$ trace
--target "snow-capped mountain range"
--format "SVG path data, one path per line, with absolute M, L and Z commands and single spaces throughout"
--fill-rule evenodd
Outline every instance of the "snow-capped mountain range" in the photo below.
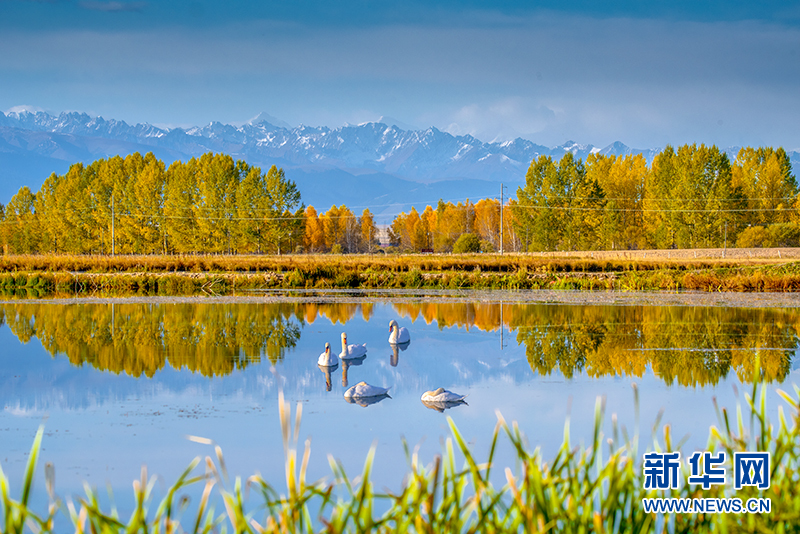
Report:
M 439 198 L 455 201 L 499 196 L 502 181 L 512 195 L 524 181 L 525 172 L 533 159 L 543 154 L 559 158 L 567 151 L 584 160 L 591 153 L 622 155 L 641 153 L 650 161 L 659 149 L 637 150 L 618 142 L 602 148 L 570 142 L 551 148 L 521 138 L 501 143 L 485 143 L 471 136 L 455 136 L 432 127 L 424 130 L 405 130 L 392 123 L 372 122 L 335 128 L 302 126 L 292 127 L 264 112 L 241 127 L 214 122 L 202 127 L 163 129 L 147 124 L 130 125 L 125 122 L 76 112 L 62 113 L 56 116 L 42 111 L 15 111 L 0 115 L 0 202 L 6 203 L 24 184 L 36 192 L 50 172 L 65 173 L 70 164 L 136 152 L 152 152 L 168 164 L 210 152 L 223 152 L 263 168 L 275 165 L 284 168 L 288 177 L 297 183 L 305 203 L 324 209 L 333 204 L 372 208 L 375 213 L 395 213 L 414 205 L 435 204 Z M 792 153 L 792 160 L 800 162 L 800 154 Z M 727 150 L 734 157 L 738 147 Z

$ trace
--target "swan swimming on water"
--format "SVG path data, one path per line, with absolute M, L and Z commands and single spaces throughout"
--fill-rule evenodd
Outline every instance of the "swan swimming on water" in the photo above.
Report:
M 345 359 L 349 359 L 358 358 L 366 355 L 367 350 L 366 343 L 359 345 L 355 344 L 347 345 L 347 336 L 344 332 L 341 334 L 342 346 L 342 351 L 339 356 L 340 358 Z
M 466 395 L 460 395 L 444 389 L 445 388 L 439 388 L 432 391 L 428 391 L 423 394 L 421 398 L 422 403 L 427 407 L 435 410 L 441 413 L 450 408 L 461 405 L 467 405 L 465 400 Z
M 403 327 L 399 327 L 397 321 L 393 319 L 389 322 L 389 326 L 390 334 L 388 341 L 392 344 L 400 344 L 410 342 L 410 334 L 407 328 Z
M 464 401 L 467 395 L 460 395 L 440 387 L 438 389 L 431 391 L 427 391 L 422 395 L 421 400 L 431 402 L 453 402 Z
M 325 347 L 325 352 L 321 353 L 318 359 L 318 365 L 325 367 L 331 367 L 338 364 L 338 359 L 335 353 L 332 354 L 330 344 L 326 342 Z
M 383 388 L 370 385 L 363 381 L 351 387 L 343 394 L 346 399 L 352 398 L 373 397 L 388 395 L 389 388 Z

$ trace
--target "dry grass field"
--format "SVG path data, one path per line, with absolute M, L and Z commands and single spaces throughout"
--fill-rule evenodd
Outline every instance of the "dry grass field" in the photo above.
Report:
M 647 250 L 603 251 L 571 252 L 550 252 L 538 253 L 541 257 L 554 258 L 570 258 L 608 260 L 654 261 L 715 260 L 734 264 L 749 263 L 766 263 L 796 260 L 800 259 L 800 248 L 711 248 L 709 249 L 681 249 Z
M 84 272 L 109 273 L 164 272 L 168 273 L 279 272 L 296 269 L 303 271 L 323 268 L 362 271 L 368 269 L 400 272 L 418 269 L 423 272 L 454 271 L 515 272 L 522 268 L 534 271 L 586 272 L 605 272 L 664 269 L 693 269 L 754 266 L 785 263 L 800 260 L 800 248 L 702 249 L 548 252 L 530 253 L 437 254 L 399 254 L 389 253 L 332 255 L 328 254 L 248 255 L 120 255 L 113 256 L 71 255 L 12 255 L 0 256 L 0 272 Z
M 203 294 L 228 295 L 242 292 L 281 289 L 494 289 L 609 290 L 626 291 L 649 290 L 686 290 L 754 292 L 800 292 L 800 249 L 779 249 L 726 249 L 619 251 L 522 254 L 464 254 L 283 255 L 89 256 L 49 255 L 0 257 L 0 294 L 22 298 L 62 295 L 157 295 L 170 296 Z

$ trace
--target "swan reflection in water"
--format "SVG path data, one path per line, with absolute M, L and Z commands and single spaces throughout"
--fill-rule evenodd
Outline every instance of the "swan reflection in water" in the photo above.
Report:
M 318 368 L 325 374 L 326 380 L 326 391 L 331 391 L 332 383 L 331 376 L 332 372 L 338 369 L 338 364 L 335 364 L 331 366 L 318 365 Z
M 342 369 L 342 386 L 347 387 L 348 385 L 348 378 L 347 374 L 350 366 L 358 366 L 362 365 L 367 355 L 362 356 L 357 358 L 341 359 Z
M 345 397 L 346 401 L 351 404 L 356 404 L 363 407 L 366 407 L 370 405 L 375 404 L 387 398 L 391 398 L 387 393 L 382 395 L 367 397 Z
M 390 362 L 391 366 L 396 367 L 399 362 L 399 352 L 404 351 L 408 348 L 411 342 L 409 340 L 408 342 L 396 344 L 390 344 L 392 349 L 392 353 L 390 356 Z
M 462 400 L 456 401 L 428 401 L 422 400 L 421 402 L 428 408 L 433 409 L 441 413 L 448 409 L 458 406 L 463 405 L 469 405 L 466 401 Z

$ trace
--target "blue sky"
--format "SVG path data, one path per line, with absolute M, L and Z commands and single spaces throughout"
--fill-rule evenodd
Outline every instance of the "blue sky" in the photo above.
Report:
M 168 126 L 202 125 L 211 121 L 243 123 L 263 110 L 291 124 L 338 126 L 389 117 L 421 129 L 431 126 L 456 134 L 470 134 L 486 141 L 523 137 L 550 146 L 569 140 L 602 146 L 617 140 L 638 148 L 688 143 L 800 147 L 800 2 L 609 1 L 605 2 L 430 1 L 390 2 L 369 0 L 228 2 L 121 0 L 0 0 L 0 111 L 25 105 L 53 112 L 75 110 L 110 118 Z

